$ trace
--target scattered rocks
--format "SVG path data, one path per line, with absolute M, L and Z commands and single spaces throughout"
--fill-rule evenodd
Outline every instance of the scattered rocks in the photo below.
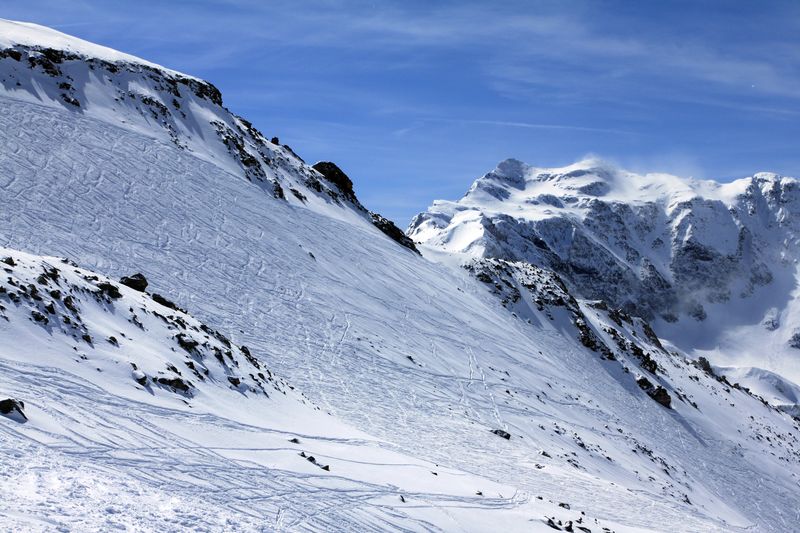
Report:
M 552 518 L 547 518 L 546 522 L 544 523 L 553 529 L 561 531 L 563 529 L 556 524 Z
M 794 331 L 791 337 L 788 342 L 789 346 L 796 349 L 800 349 L 800 331 Z
M 216 128 L 218 136 L 225 145 L 233 158 L 239 161 L 243 168 L 247 179 L 251 181 L 265 181 L 267 177 L 261 162 L 258 157 L 254 156 L 247 148 L 248 144 L 241 129 L 235 131 L 221 121 L 215 120 L 210 123 Z
M 187 404 L 200 386 L 212 385 L 224 389 L 234 388 L 242 393 L 270 397 L 270 388 L 285 395 L 291 387 L 271 373 L 247 346 L 235 347 L 227 337 L 186 314 L 168 312 L 161 306 L 178 307 L 161 296 L 139 298 L 102 276 L 83 270 L 77 265 L 62 271 L 50 265 L 45 258 L 31 260 L 27 257 L 14 258 L 15 270 L 7 263 L 13 260 L 1 254 L 0 265 L 9 275 L 0 282 L 0 321 L 13 322 L 5 303 L 10 302 L 17 305 L 13 312 L 30 324 L 38 324 L 50 335 L 63 335 L 70 351 L 66 357 L 80 364 L 95 359 L 93 349 L 98 349 L 114 363 L 126 362 L 131 365 L 131 374 L 123 373 L 120 377 L 127 387 L 144 387 L 152 394 L 174 394 Z M 126 334 L 133 325 L 148 333 L 148 342 L 142 342 L 137 332 L 133 335 Z M 133 280 L 134 290 L 145 288 L 142 274 L 127 277 Z M 152 363 L 154 357 L 161 360 L 167 369 L 160 371 Z M 107 372 L 112 366 L 95 366 L 97 372 Z M 131 353 L 114 350 L 125 346 L 131 349 Z M 143 369 L 135 363 L 140 356 Z M 134 360 L 119 360 L 127 355 Z M 130 384 L 131 377 L 137 384 Z
M 299 455 L 304 458 L 311 463 L 326 471 L 330 471 L 330 465 L 321 465 L 314 456 L 310 455 L 306 455 L 305 452 L 300 451 Z
M 710 375 L 715 375 L 712 367 L 710 363 L 707 358 L 701 356 L 694 362 L 695 366 Z

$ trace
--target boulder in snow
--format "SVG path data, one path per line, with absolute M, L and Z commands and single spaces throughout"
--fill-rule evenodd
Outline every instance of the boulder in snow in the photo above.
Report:
M 665 388 L 659 385 L 657 386 L 653 385 L 646 377 L 643 376 L 638 378 L 636 382 L 639 387 L 643 390 L 654 400 L 663 406 L 669 408 L 671 407 L 671 397 Z
M 26 422 L 28 419 L 24 412 L 24 402 L 11 398 L 0 400 L 0 414 L 1 414 L 13 420 L 20 422 Z
M 492 430 L 492 433 L 501 437 L 509 441 L 511 437 L 510 433 L 507 432 L 501 429 L 494 429 L 496 430 Z
M 148 286 L 148 282 L 143 274 L 137 273 L 130 276 L 125 276 L 120 279 L 120 283 L 130 288 L 139 292 L 144 292 Z

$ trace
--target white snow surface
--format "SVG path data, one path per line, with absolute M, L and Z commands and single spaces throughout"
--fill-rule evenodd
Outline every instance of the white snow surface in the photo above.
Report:
M 0 416 L 1 530 L 255 531 L 260 530 L 553 531 L 546 521 L 604 531 L 787 531 L 797 525 L 800 470 L 797 421 L 693 367 L 682 355 L 642 343 L 662 368 L 647 378 L 670 391 L 671 409 L 654 402 L 634 381 L 646 373 L 621 349 L 612 360 L 587 348 L 576 338 L 573 320 L 561 307 L 540 308 L 526 295 L 509 312 L 489 289 L 466 272 L 426 260 L 384 236 L 326 183 L 318 192 L 310 179 L 320 176 L 286 148 L 265 142 L 194 85 L 174 96 L 162 75 L 125 69 L 115 73 L 82 58 L 60 62 L 56 77 L 6 56 L 0 59 L 0 254 L 17 262 L 2 272 L 8 294 L 37 281 L 42 265 L 63 265 L 53 255 L 69 257 L 82 267 L 62 269 L 64 278 L 85 290 L 81 311 L 95 346 L 72 336 L 58 321 L 45 327 L 30 314 L 53 298 L 48 291 L 41 301 L 0 299 L 0 395 L 25 401 L 26 423 Z M 121 299 L 108 302 L 89 296 L 100 281 L 142 271 L 152 287 L 250 351 L 281 385 L 267 396 L 233 388 L 222 366 L 209 368 L 217 380 L 199 381 L 191 398 L 160 387 L 150 392 L 136 382 L 131 361 L 151 376 L 170 363 L 191 377 L 169 324 L 151 314 L 159 308 L 145 295 L 120 287 Z M 577 304 L 592 330 L 611 346 L 611 316 L 582 300 Z M 216 133 L 212 121 L 224 123 L 256 159 L 262 175 Z M 125 96 L 139 87 L 170 110 Z M 144 307 L 146 332 L 129 322 L 128 310 Z M 78 107 L 60 95 L 57 85 L 69 77 Z M 631 342 L 644 334 L 632 326 L 619 334 Z M 287 194 L 276 198 L 276 181 Z M 100 340 L 114 335 L 120 346 Z M 508 431 L 508 441 L 491 430 Z M 298 455 L 314 455 L 317 465 Z
M 47 48 L 67 51 L 86 56 L 113 62 L 123 62 L 140 64 L 160 69 L 177 75 L 177 72 L 134 56 L 69 35 L 48 27 L 28 22 L 14 21 L 0 18 L 0 48 L 10 48 L 18 45 Z
M 752 391 L 773 404 L 795 416 L 800 416 L 800 387 L 777 374 L 759 368 L 749 367 L 716 367 L 715 372 L 726 377 L 730 383 L 737 383 L 748 388 Z

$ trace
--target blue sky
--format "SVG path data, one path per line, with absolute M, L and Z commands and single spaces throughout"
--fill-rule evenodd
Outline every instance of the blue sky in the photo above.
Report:
M 662 171 L 725 180 L 765 170 L 800 176 L 800 1 L 569 1 L 403 2 L 311 0 L 282 1 L 232 0 L 111 1 L 107 0 L 5 0 L 1 17 L 40 23 L 206 79 L 220 87 L 227 107 L 252 121 L 267 137 L 278 136 L 308 161 L 333 160 L 354 179 L 357 194 L 367 206 L 404 225 L 435 198 L 458 199 L 474 179 L 510 156 L 541 166 L 565 165 L 592 153 L 638 171 Z

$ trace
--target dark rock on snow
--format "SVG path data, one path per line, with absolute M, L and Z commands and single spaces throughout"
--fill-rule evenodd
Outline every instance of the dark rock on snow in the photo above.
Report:
M 643 390 L 654 400 L 666 408 L 671 408 L 671 397 L 664 387 L 654 385 L 645 377 L 640 377 L 636 382 L 639 387 Z
M 322 161 L 315 164 L 311 167 L 316 170 L 329 182 L 336 186 L 342 194 L 344 198 L 353 202 L 358 206 L 363 208 L 356 198 L 352 181 L 335 163 Z M 377 213 L 369 212 L 368 213 L 373 224 L 390 238 L 401 245 L 414 251 L 419 253 L 412 239 L 410 238 L 391 221 Z
M 155 293 L 150 297 L 157 303 L 163 306 L 174 310 L 179 311 L 185 312 L 184 310 L 178 307 L 175 303 L 160 295 L 160 294 Z
M 695 363 L 696 366 L 708 374 L 714 376 L 714 371 L 707 358 L 700 356 Z
M 118 299 L 122 297 L 122 295 L 119 291 L 119 289 L 117 286 L 107 282 L 102 282 L 97 285 L 101 292 L 109 297 L 113 299 Z
M 669 394 L 664 387 L 658 386 L 652 393 L 648 393 L 654 400 L 663 406 L 667 408 L 671 408 L 671 398 Z
M 410 238 L 391 221 L 376 213 L 370 212 L 373 225 L 374 225 L 390 238 L 399 244 L 414 251 L 419 254 L 419 252 L 411 238 Z
M 496 429 L 491 431 L 493 432 L 492 433 L 501 437 L 509 441 L 511 437 L 510 433 L 500 429 Z
M 175 338 L 180 347 L 187 351 L 191 353 L 196 349 L 199 344 L 199 342 L 184 334 L 182 333 L 176 335 Z
M 174 389 L 182 392 L 187 393 L 192 387 L 191 383 L 184 380 L 180 378 L 171 378 L 159 377 L 154 379 L 157 383 L 170 387 Z
M 21 422 L 27 421 L 28 419 L 24 412 L 24 402 L 10 398 L 0 400 L 0 414 L 1 414 L 11 419 Z
M 329 162 L 318 162 L 311 167 L 316 170 L 328 181 L 335 185 L 340 190 L 344 197 L 350 200 L 355 200 L 355 194 L 353 188 L 353 184 L 351 180 L 335 163 Z
M 139 292 L 144 292 L 148 285 L 148 283 L 144 275 L 140 273 L 136 273 L 131 276 L 126 276 L 121 278 L 120 281 L 121 284 Z

